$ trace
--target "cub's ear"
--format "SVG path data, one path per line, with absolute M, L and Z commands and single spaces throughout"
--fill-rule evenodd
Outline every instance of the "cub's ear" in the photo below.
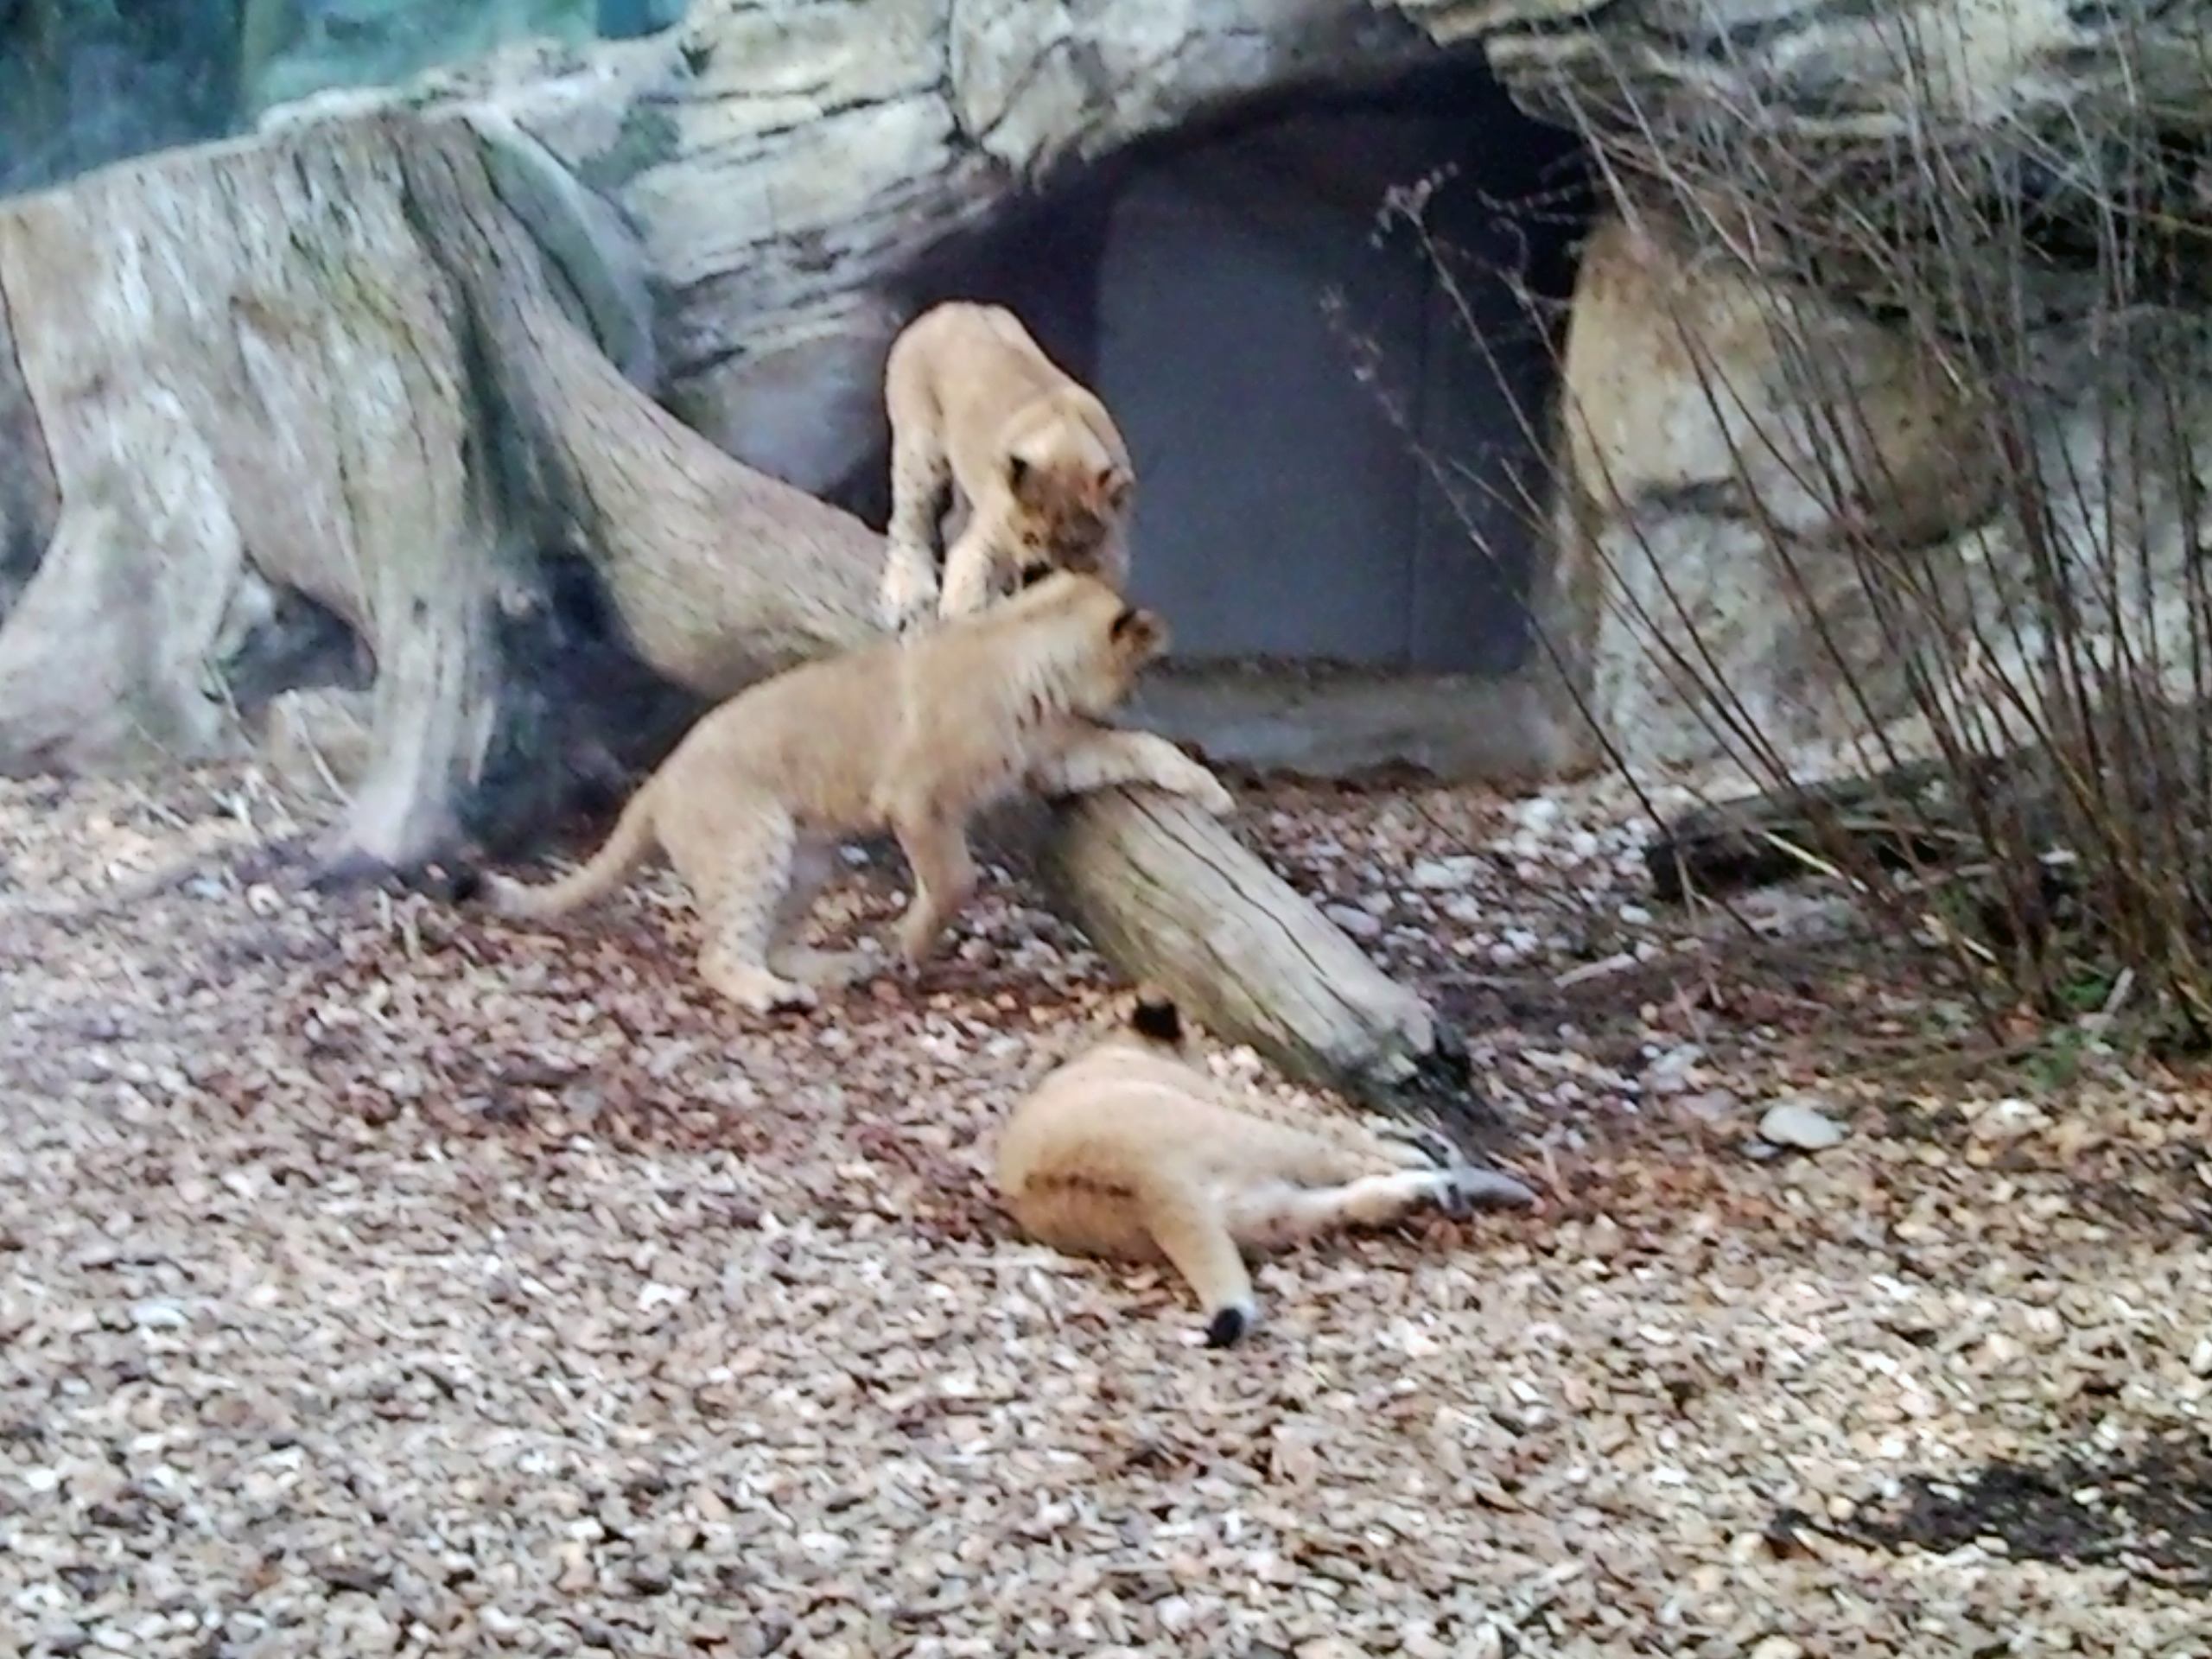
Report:
M 429 865 L 419 873 L 420 889 L 447 903 L 456 905 L 473 904 L 485 898 L 489 886 L 481 870 L 469 862 Z
M 1109 630 L 1109 639 L 1131 655 L 1157 656 L 1166 650 L 1173 638 L 1166 624 L 1156 613 L 1142 608 L 1124 607 L 1114 620 Z
M 1098 509 L 1109 515 L 1119 515 L 1125 510 L 1133 493 L 1135 480 L 1129 473 L 1121 468 L 1110 467 L 1099 471 L 1093 482 L 1092 499 Z
M 1149 1041 L 1167 1046 L 1179 1046 L 1184 1038 L 1184 1027 L 1178 1005 L 1167 993 L 1147 982 L 1138 985 L 1128 1021 L 1131 1033 Z
M 1027 503 L 1034 469 L 1029 461 L 1019 454 L 1012 454 L 1007 460 L 1005 474 L 1007 486 L 1016 499 Z
M 1027 563 L 1021 567 L 1016 579 L 1016 591 L 1027 590 L 1056 574 L 1058 567 L 1048 561 L 1039 560 Z

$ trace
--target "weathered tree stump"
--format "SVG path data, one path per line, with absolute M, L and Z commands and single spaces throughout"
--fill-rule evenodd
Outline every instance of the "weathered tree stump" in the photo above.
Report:
M 600 221 L 525 136 L 494 120 L 387 111 L 149 158 L 0 205 L 0 296 L 13 352 L 0 354 L 0 411 L 16 457 L 0 479 L 10 574 L 29 566 L 0 632 L 0 770 L 109 770 L 233 751 L 252 736 L 252 712 L 232 705 L 226 672 L 296 593 L 352 628 L 374 660 L 374 764 L 324 855 L 332 865 L 412 866 L 448 844 L 505 722 L 503 635 L 547 607 L 549 555 L 582 557 L 602 587 L 624 643 L 659 676 L 705 698 L 866 635 L 874 556 L 865 532 L 825 504 L 734 461 L 639 391 L 601 343 L 646 374 L 651 315 L 612 216 Z

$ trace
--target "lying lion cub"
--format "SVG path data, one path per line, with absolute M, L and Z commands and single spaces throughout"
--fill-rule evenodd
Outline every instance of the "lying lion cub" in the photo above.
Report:
M 989 610 L 903 639 L 895 637 L 792 670 L 749 688 L 702 718 L 631 800 L 602 849 L 579 870 L 545 887 L 492 875 L 481 886 L 499 914 L 535 918 L 557 916 L 603 894 L 657 846 L 665 852 L 705 912 L 709 938 L 698 962 L 702 978 L 721 995 L 753 1011 L 814 1005 L 817 988 L 852 979 L 865 962 L 858 954 L 810 951 L 793 938 L 829 869 L 831 847 L 851 836 L 888 830 L 897 836 L 912 872 L 913 896 L 897 929 L 905 961 L 918 967 L 971 893 L 976 878 L 966 830 L 977 810 L 1026 790 L 1052 796 L 1141 783 L 1189 797 L 1217 816 L 1233 810 L 1231 797 L 1214 775 L 1158 735 L 1097 723 L 1128 697 L 1140 672 L 1168 648 L 1170 630 L 1154 613 L 1131 607 L 1102 580 L 1054 571 Z
M 1184 1027 L 1174 1001 L 1148 988 L 1140 990 L 1125 1026 L 1048 1076 L 1011 1114 L 997 1148 L 997 1183 L 1020 1229 L 1033 1239 L 1071 1254 L 1170 1263 L 1192 1287 L 1207 1313 L 1206 1345 L 1230 1346 L 1253 1327 L 1258 1311 L 1243 1252 L 1273 1251 L 1341 1227 L 1388 1225 L 1428 1205 L 1458 1216 L 1478 1206 L 1526 1206 L 1535 1197 L 1524 1185 L 1497 1172 L 1440 1161 L 1425 1147 L 1377 1138 L 1369 1150 L 1237 1110 L 1184 1054 Z

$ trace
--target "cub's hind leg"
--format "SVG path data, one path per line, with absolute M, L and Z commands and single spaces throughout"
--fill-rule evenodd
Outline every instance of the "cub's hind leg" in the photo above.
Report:
M 812 836 L 798 836 L 791 858 L 789 884 L 777 906 L 766 955 L 766 963 L 776 974 L 819 990 L 849 984 L 868 972 L 868 957 L 857 950 L 823 950 L 805 944 L 801 936 L 817 897 L 836 868 L 836 845 Z
M 1399 1169 L 1384 1173 L 1364 1173 L 1327 1184 L 1303 1185 L 1294 1178 L 1255 1183 L 1236 1195 L 1228 1207 L 1231 1233 L 1243 1248 L 1263 1251 L 1274 1250 L 1348 1228 L 1387 1226 L 1427 1207 L 1461 1217 L 1478 1207 L 1520 1207 L 1535 1202 L 1528 1187 L 1497 1172 L 1457 1166 Z
M 771 969 L 768 960 L 791 887 L 798 836 L 789 812 L 764 807 L 759 815 L 722 830 L 711 866 L 694 876 L 708 936 L 697 963 L 702 977 L 717 993 L 752 1012 L 764 1014 L 779 1007 L 808 1007 L 817 1001 L 813 989 Z
M 1447 1172 L 1432 1169 L 1407 1169 L 1376 1174 L 1362 1174 L 1334 1185 L 1305 1185 L 1290 1179 L 1262 1180 L 1236 1193 L 1229 1205 L 1229 1225 L 1244 1248 L 1264 1251 L 1280 1249 L 1352 1226 L 1385 1226 L 1428 1205 L 1442 1206 L 1451 1193 L 1451 1177 Z

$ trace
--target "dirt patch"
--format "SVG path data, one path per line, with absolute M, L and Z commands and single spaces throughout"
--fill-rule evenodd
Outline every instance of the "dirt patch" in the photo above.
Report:
M 2134 1579 L 2199 1597 L 2212 1597 L 2212 1452 L 2201 1429 L 2178 1429 L 2158 1436 L 2133 1455 L 2062 1454 L 2042 1465 L 2004 1461 L 1984 1464 L 1961 1478 L 1918 1472 L 1905 1476 L 1897 1498 L 1865 1504 L 1847 1522 L 1823 1525 L 1799 1510 L 1778 1510 L 1773 1526 L 1778 1534 L 1809 1530 L 1896 1554 L 1915 1550 L 1943 1554 L 1970 1546 L 1998 1550 L 2007 1559 L 2082 1567 L 2117 1567 Z
M 1877 958 L 1801 941 L 1746 953 L 1647 903 L 1632 828 L 1569 801 L 1542 818 L 1478 792 L 1246 788 L 1237 828 L 1359 928 L 1362 945 L 1465 1022 L 1478 1077 L 1518 1130 L 1510 1160 L 1544 1192 L 1535 1212 L 1332 1240 L 1261 1265 L 1262 1325 L 1248 1348 L 1213 1354 L 1173 1275 L 1066 1261 L 1015 1238 L 995 1208 L 988 1162 L 1007 1105 L 1103 1018 L 1104 966 L 1025 888 L 993 879 L 925 983 L 865 985 L 812 1015 L 738 1020 L 699 988 L 688 903 L 659 875 L 557 925 L 515 927 L 417 895 L 315 894 L 221 863 L 124 911 L 62 918 L 41 908 L 54 891 L 95 894 L 190 854 L 264 847 L 291 830 L 233 776 L 150 804 L 125 788 L 0 789 L 0 1649 L 183 1654 L 440 1651 L 902 1654 L 1222 1651 L 1320 1656 L 1578 1652 L 1970 1654 L 2018 1646 L 2135 1656 L 2183 1652 L 2207 1625 L 2196 1527 L 2204 1472 L 2162 1439 L 2202 1389 L 2197 1346 L 2212 1321 L 2212 1254 L 2197 1224 L 2212 1105 L 2171 1078 L 2094 1074 L 2069 1090 L 1882 1077 L 1880 1045 L 1937 1041 L 1951 1013 Z M 1850 1134 L 1819 1156 L 1759 1154 L 1758 1114 L 1780 1094 L 1808 1096 Z M 837 886 L 824 925 L 849 932 L 896 912 L 900 872 L 870 861 Z M 1289 1112 L 1346 1109 L 1221 1052 L 1223 1070 Z M 2136 1473 L 2050 1446 L 2165 1447 Z M 1843 1522 L 1775 1548 L 1778 1507 Z M 1951 1544 L 2012 1528 L 2023 1541 L 2002 1556 Z

